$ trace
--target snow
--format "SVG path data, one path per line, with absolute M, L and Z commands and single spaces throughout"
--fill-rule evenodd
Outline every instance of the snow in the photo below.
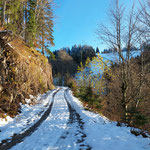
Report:
M 72 96 L 72 92 L 70 90 L 70 92 L 68 95 L 69 98 L 68 98 L 77 111 L 81 116 L 83 119 L 85 123 L 85 131 L 87 135 L 87 140 L 89 144 L 92 148 L 92 150 L 100 150 L 98 149 L 106 150 L 110 150 L 108 149 L 115 150 L 149 150 L 150 148 L 150 139 L 148 138 L 144 138 L 140 136 L 136 137 L 136 136 L 130 133 L 130 127 L 120 127 L 116 126 L 116 122 L 110 122 L 107 118 L 103 117 L 98 114 L 84 110 L 84 109 L 80 101 L 76 98 Z
M 101 53 L 100 56 L 104 58 L 104 60 L 109 60 L 117 63 L 119 59 L 119 56 L 117 52 L 113 52 L 115 53 L 103 53 L 105 54 Z M 131 51 L 130 55 L 130 59 L 132 57 L 135 57 L 140 56 L 141 52 L 141 50 L 134 50 L 136 51 Z M 123 52 L 122 53 L 124 58 L 126 58 L 126 56 L 127 52 L 125 51 Z
M 98 81 L 101 78 L 104 70 L 104 65 L 101 64 L 101 61 L 98 62 L 95 58 L 89 65 L 88 67 L 87 67 L 81 72 L 76 73 L 76 81 L 79 82 L 81 81 L 79 80 L 83 78 L 83 73 L 85 77 L 86 74 L 86 81 L 89 82 L 88 80 L 89 74 L 90 73 L 90 77 L 91 76 L 95 77 L 93 79 L 96 77 Z M 99 54 L 103 59 L 103 63 L 104 61 L 106 65 L 109 66 L 111 65 L 111 61 L 113 63 L 118 63 L 119 59 L 119 56 L 117 52 L 113 52 L 115 53 L 103 53 L 105 54 L 101 53 Z M 133 57 L 134 58 L 138 56 L 140 56 L 141 52 L 141 50 L 134 50 L 136 51 L 131 51 L 130 56 L 131 59 Z M 123 52 L 122 53 L 123 56 L 126 60 L 126 56 L 127 52 L 125 51 Z M 92 72 L 91 74 L 90 71 Z M 94 82 L 96 82 L 95 80 Z
M 0 119 L 0 127 L 1 127 L 11 122 L 12 120 L 13 122 L 13 118 L 9 117 L 11 116 L 6 116 L 6 118 L 5 119 L 1 118 Z
M 6 43 L 12 48 L 13 48 L 11 44 L 10 43 Z
M 35 105 L 30 105 L 30 99 L 26 99 L 27 104 L 23 105 L 21 105 L 21 113 L 14 118 L 7 116 L 6 119 L 1 119 L 0 122 L 0 142 L 5 139 L 9 139 L 14 133 L 19 133 L 23 132 L 28 128 L 34 124 L 41 116 L 45 111 L 48 106 L 47 104 L 51 103 L 52 95 L 54 91 L 50 91 L 42 95 L 39 94 L 37 97 L 37 98 L 30 95 L 30 98 L 34 98 L 37 99 L 37 104 Z
M 19 149 L 25 150 L 29 149 L 30 150 L 34 149 L 35 150 L 48 149 L 46 150 L 57 149 L 57 145 L 56 144 L 66 128 L 67 128 L 67 123 L 69 118 L 69 114 L 67 104 L 65 101 L 63 93 L 64 93 L 64 90 L 62 90 L 54 97 L 56 98 L 54 102 L 52 110 L 49 116 L 33 134 L 29 137 L 24 140 L 24 142 L 19 144 L 12 148 L 12 150 L 21 150 Z
M 84 147 L 81 148 L 77 140 L 81 139 L 81 132 L 85 133 L 85 140 L 80 144 L 84 145 L 88 145 L 94 150 L 150 150 L 150 138 L 144 138 L 140 136 L 136 136 L 130 133 L 130 127 L 120 127 L 116 126 L 116 122 L 110 122 L 107 118 L 95 113 L 85 110 L 79 100 L 73 96 L 71 91 L 66 91 L 67 87 L 61 87 L 62 89 L 55 95 L 54 100 L 53 106 L 50 114 L 34 132 L 29 136 L 24 139 L 24 141 L 11 148 L 11 150 L 55 150 L 69 150 L 88 149 Z M 48 108 L 47 103 L 51 103 L 53 94 L 56 90 L 53 91 L 48 93 L 44 95 L 40 95 L 38 100 L 38 104 L 34 106 L 31 106 L 27 104 L 22 106 L 22 113 L 7 124 L 0 127 L 2 131 L 0 135 L 0 140 L 10 137 L 14 132 L 24 132 L 21 130 L 28 127 L 28 120 L 32 125 L 41 117 L 36 114 L 46 109 L 45 104 Z M 80 116 L 82 122 L 84 122 L 82 131 L 79 127 L 78 122 L 68 123 L 69 121 L 70 115 L 67 103 L 65 97 L 72 107 Z

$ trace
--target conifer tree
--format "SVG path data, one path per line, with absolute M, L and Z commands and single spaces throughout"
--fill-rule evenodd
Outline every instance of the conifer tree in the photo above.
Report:
M 44 54 L 45 50 L 46 52 L 45 46 L 48 44 L 53 46 L 54 44 L 53 40 L 54 40 L 52 33 L 53 33 L 53 22 L 52 17 L 53 19 L 52 5 L 51 7 L 52 3 L 52 2 L 48 0 L 46 0 L 41 3 L 40 10 L 38 11 L 40 11 L 39 15 L 37 19 L 38 28 L 38 32 L 37 35 L 39 39 L 39 45 L 42 49 L 42 54 Z
M 36 6 L 36 0 L 29 0 L 28 3 L 28 10 L 27 25 L 27 40 L 28 42 L 26 43 L 30 44 L 28 45 L 32 47 L 33 45 L 33 43 L 36 37 L 37 26 L 36 21 L 36 16 L 35 12 Z
M 98 46 L 96 49 L 96 53 L 100 53 Z
M 1 26 L 2 26 L 6 29 L 10 30 L 16 35 L 22 36 L 27 44 L 32 47 L 39 46 L 42 50 L 43 55 L 45 50 L 46 52 L 45 46 L 47 45 L 52 46 L 54 45 L 52 32 L 53 34 L 53 24 L 54 26 L 53 20 L 52 1 L 53 0 L 16 0 L 10 1 L 4 0 L 0 0 L 0 14 Z
M 1 25 L 2 27 L 5 23 L 5 19 L 6 5 L 6 0 L 1 0 Z
M 12 31 L 16 34 L 19 34 L 22 30 L 23 13 L 23 11 L 21 8 L 23 7 L 21 7 L 22 3 L 21 4 L 20 0 L 13 0 L 15 1 L 10 1 L 7 3 L 7 7 L 8 9 L 6 10 L 7 16 L 7 21 L 5 27 L 6 25 L 6 28 Z

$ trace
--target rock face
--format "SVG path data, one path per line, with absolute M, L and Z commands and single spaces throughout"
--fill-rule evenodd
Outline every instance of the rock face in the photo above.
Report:
M 2 114 L 6 113 L 11 116 L 15 116 L 18 112 L 20 105 L 20 103 L 25 103 L 25 98 L 28 98 L 30 94 L 31 95 L 36 95 L 39 93 L 43 93 L 50 89 L 54 89 L 52 75 L 52 70 L 51 66 L 48 62 L 48 59 L 44 56 L 34 49 L 30 48 L 27 46 L 25 44 L 21 39 L 16 37 L 14 39 L 9 33 L 1 31 L 0 34 L 0 88 L 0 114 Z M 10 42 L 7 41 L 10 40 Z

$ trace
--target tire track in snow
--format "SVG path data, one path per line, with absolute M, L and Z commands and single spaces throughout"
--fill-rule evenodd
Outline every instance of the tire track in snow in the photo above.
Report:
M 7 150 L 11 148 L 17 144 L 23 141 L 26 137 L 31 135 L 36 129 L 37 131 L 37 129 L 41 124 L 45 119 L 46 121 L 46 119 L 49 115 L 51 112 L 53 106 L 54 100 L 54 98 L 57 92 L 58 92 L 62 89 L 57 89 L 59 90 L 55 90 L 57 91 L 53 93 L 52 97 L 52 101 L 50 105 L 46 111 L 44 113 L 40 119 L 32 126 L 24 132 L 19 134 L 14 134 L 11 139 L 7 139 L 2 141 L 0 144 L 0 150 Z
M 56 144 L 56 145 L 59 149 L 60 150 L 66 148 L 67 150 L 67 147 L 63 146 L 63 144 L 64 142 L 65 144 L 67 137 L 70 143 L 71 140 L 72 144 L 71 146 L 70 144 L 70 148 L 72 148 L 72 146 L 78 147 L 79 150 L 89 150 L 93 149 L 85 142 L 85 140 L 87 136 L 84 132 L 83 129 L 84 131 L 84 123 L 81 118 L 79 114 L 79 113 L 76 112 L 76 111 L 71 105 L 68 100 L 66 96 L 66 92 L 67 93 L 69 89 L 67 88 L 64 93 L 64 97 L 68 106 L 69 111 L 70 115 L 69 117 L 68 126 L 67 124 L 68 128 L 67 131 L 65 131 Z M 75 141 L 73 141 L 72 138 L 75 139 L 77 140 Z M 74 129 L 75 127 L 75 131 Z

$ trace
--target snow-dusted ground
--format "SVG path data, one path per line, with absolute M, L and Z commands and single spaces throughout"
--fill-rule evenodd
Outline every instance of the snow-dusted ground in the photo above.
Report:
M 148 138 L 146 139 L 140 136 L 136 137 L 136 136 L 130 133 L 130 128 L 128 127 L 120 127 L 116 126 L 116 122 L 110 122 L 107 118 L 103 117 L 98 114 L 84 110 L 79 100 L 76 98 L 72 96 L 72 92 L 70 91 L 69 90 L 68 98 L 77 111 L 81 116 L 81 117 L 85 123 L 85 132 L 87 136 L 87 140 L 89 145 L 91 146 L 93 150 L 150 150 L 150 139 Z
M 21 143 L 13 147 L 12 150 L 40 150 L 49 149 L 47 150 L 56 149 L 60 149 L 58 148 L 57 147 L 57 143 L 59 139 L 67 127 L 67 123 L 69 118 L 69 114 L 67 104 L 64 98 L 64 90 L 62 90 L 58 92 L 55 97 L 53 107 L 51 112 L 47 119 L 43 122 L 39 128 L 30 136 L 25 139 L 24 142 Z
M 104 58 L 104 60 L 109 60 L 117 63 L 119 59 L 119 56 L 117 52 L 113 52 L 115 53 L 103 53 L 105 54 L 101 53 L 100 56 Z M 141 52 L 140 50 L 134 50 L 136 51 L 131 51 L 130 55 L 130 59 L 132 57 L 135 57 L 140 56 Z M 125 51 L 123 52 L 122 53 L 124 58 L 126 58 L 126 56 L 127 52 Z
M 35 105 L 29 105 L 30 101 L 30 99 L 26 99 L 27 104 L 21 106 L 21 113 L 17 116 L 15 118 L 11 118 L 8 116 L 5 121 L 5 119 L 0 119 L 0 142 L 5 139 L 9 139 L 15 133 L 21 133 L 23 132 L 34 124 L 42 115 L 46 110 L 51 102 L 52 98 L 52 96 L 55 90 L 51 91 L 50 91 L 42 95 L 38 95 L 37 98 L 35 97 L 37 100 L 37 104 Z M 29 97 L 33 98 L 32 96 Z
M 106 118 L 92 112 L 86 111 L 82 106 L 79 100 L 73 96 L 71 91 L 66 91 L 66 88 L 64 87 L 55 95 L 52 110 L 50 114 L 44 122 L 39 126 L 37 130 L 33 132 L 30 136 L 26 137 L 23 142 L 20 143 L 13 147 L 12 146 L 12 150 L 55 150 L 53 149 L 62 150 L 76 150 L 81 149 L 86 150 L 84 149 L 101 150 L 150 150 L 150 138 L 143 138 L 140 136 L 137 137 L 130 133 L 130 127 L 117 127 L 115 122 L 111 122 Z M 4 139 L 4 131 L 7 133 L 7 137 L 11 136 L 12 128 L 14 128 L 13 131 L 21 132 L 23 128 L 27 128 L 26 123 L 24 125 L 21 129 L 22 124 L 21 123 L 17 125 L 17 121 L 16 121 L 18 117 L 11 121 L 6 125 L 1 126 L 0 129 L 5 130 L 0 133 L 0 139 Z M 21 118 L 31 118 L 35 116 L 38 105 L 31 108 L 33 109 L 29 109 L 30 113 L 23 113 Z M 72 110 L 75 110 L 76 114 L 74 113 L 75 118 L 72 118 L 72 122 L 68 120 L 71 118 L 67 102 L 72 106 Z M 54 91 L 45 97 L 47 101 L 51 102 L 52 96 Z M 41 110 L 45 110 L 45 106 L 40 104 L 39 103 L 40 111 L 37 112 L 41 112 Z M 81 123 L 83 123 L 83 127 L 80 126 Z M 80 138 L 82 140 L 79 142 L 78 142 Z M 28 108 L 29 106 L 23 106 Z M 66 96 L 67 101 L 65 99 Z M 32 113 L 32 117 L 30 116 Z

